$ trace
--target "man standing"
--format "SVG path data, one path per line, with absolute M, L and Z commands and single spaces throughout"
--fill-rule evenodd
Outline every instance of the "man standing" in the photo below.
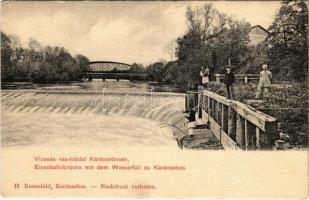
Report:
M 226 93 L 226 97 L 229 99 L 234 99 L 234 90 L 233 85 L 235 81 L 234 75 L 232 71 L 231 72 L 231 68 L 229 65 L 226 69 L 225 76 Z
M 209 69 L 208 67 L 204 68 L 202 66 L 201 72 L 200 70 L 200 75 L 202 78 L 202 82 L 204 89 L 207 89 L 208 88 L 209 78 Z
M 267 68 L 267 65 L 265 64 L 262 65 L 263 70 L 260 72 L 259 81 L 258 87 L 256 95 L 256 98 L 261 98 L 261 94 L 262 94 L 262 98 L 268 97 L 269 96 L 268 89 L 269 88 L 271 84 L 272 74 Z

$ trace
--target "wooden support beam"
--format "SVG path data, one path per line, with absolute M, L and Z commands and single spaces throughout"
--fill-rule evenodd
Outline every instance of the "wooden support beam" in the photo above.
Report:
M 217 101 L 218 105 L 217 120 L 218 123 L 221 127 L 222 121 L 221 117 L 222 115 L 222 104 L 218 102 Z
M 237 146 L 236 142 L 234 141 L 223 131 L 222 130 L 219 124 L 216 123 L 213 118 L 209 116 L 210 128 L 210 129 L 218 139 L 222 145 L 225 149 L 233 149 L 235 150 L 240 149 Z
M 207 96 L 203 96 L 203 109 L 207 111 L 208 109 L 208 97 Z
M 217 123 L 218 123 L 218 117 L 217 119 L 218 115 L 218 101 L 215 101 L 214 104 L 214 118 Z
M 257 126 L 256 129 L 256 146 L 259 150 L 261 147 L 260 134 L 260 130 Z
M 245 118 L 244 128 L 245 142 L 245 148 L 247 149 L 249 145 L 249 141 L 248 128 L 248 122 Z
M 225 105 L 221 104 L 221 117 L 220 115 L 221 119 L 221 126 L 222 130 L 224 130 L 225 120 L 224 122 L 224 117 L 225 113 L 224 110 L 224 106 Z
M 201 114 L 201 108 L 200 110 L 201 104 L 201 97 L 200 99 L 201 95 L 200 96 L 201 92 L 199 90 L 197 95 L 198 95 L 197 109 L 197 114 L 199 119 L 201 117 L 199 117 Z
M 267 129 L 265 130 L 267 131 L 259 133 L 261 134 L 261 148 L 266 149 L 270 149 L 274 145 L 274 141 L 277 136 L 277 122 L 272 122 L 274 123 L 268 123 L 265 128 Z
M 210 100 L 213 102 L 211 104 L 212 108 L 211 117 L 214 118 L 215 108 L 215 100 L 214 99 Z
M 243 148 L 245 145 L 245 128 L 244 119 L 238 114 L 237 113 L 236 122 L 236 143 L 237 143 L 239 147 Z
M 222 130 L 227 133 L 228 133 L 228 107 L 226 105 L 222 104 L 223 108 L 222 113 Z
M 228 136 L 232 138 L 234 140 L 236 140 L 236 114 L 234 110 L 230 107 L 228 107 Z
M 207 96 L 207 113 L 210 114 L 210 98 L 211 97 Z
M 213 110 L 212 117 L 216 122 L 216 102 L 213 98 Z

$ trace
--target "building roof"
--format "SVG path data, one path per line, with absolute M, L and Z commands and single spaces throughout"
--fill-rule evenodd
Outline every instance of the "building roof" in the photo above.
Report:
M 255 28 L 259 28 L 266 32 L 266 33 L 270 34 L 268 30 L 267 30 L 261 26 L 259 25 L 254 25 L 256 26 L 252 26 L 251 29 Z
M 269 34 L 269 33 L 266 29 L 259 25 L 255 25 L 257 26 L 253 26 L 252 25 L 251 30 L 249 34 L 250 42 L 251 45 L 256 45 L 260 43 L 265 40 L 265 39 Z

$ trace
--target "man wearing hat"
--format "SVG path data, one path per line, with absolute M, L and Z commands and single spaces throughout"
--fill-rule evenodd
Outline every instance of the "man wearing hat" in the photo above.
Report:
M 272 74 L 267 68 L 267 65 L 265 64 L 262 65 L 263 70 L 260 72 L 259 81 L 258 87 L 256 95 L 256 98 L 260 98 L 262 93 L 262 98 L 267 97 L 269 96 L 268 89 L 269 88 L 271 84 Z
M 202 76 L 202 82 L 204 89 L 208 89 L 209 77 L 209 68 L 207 67 L 202 67 L 200 73 L 201 78 Z
M 229 66 L 226 67 L 225 77 L 226 93 L 226 97 L 229 99 L 234 99 L 234 90 L 233 85 L 235 81 L 234 75 L 232 71 L 231 72 L 231 67 Z

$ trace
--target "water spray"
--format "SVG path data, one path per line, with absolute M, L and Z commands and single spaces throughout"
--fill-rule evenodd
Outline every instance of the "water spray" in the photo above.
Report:
M 105 86 L 102 90 L 102 100 L 103 106 L 103 110 L 105 110 L 105 93 L 106 89 Z
M 151 96 L 150 94 L 151 98 L 151 111 L 153 107 L 153 95 L 154 87 L 152 87 L 151 90 Z

